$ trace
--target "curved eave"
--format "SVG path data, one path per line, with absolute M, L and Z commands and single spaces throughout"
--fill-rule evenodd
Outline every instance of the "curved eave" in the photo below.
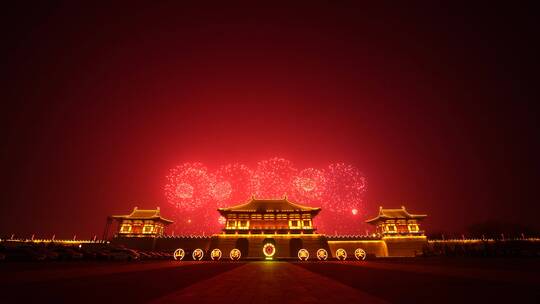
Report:
M 245 203 L 234 206 L 223 208 L 218 208 L 218 211 L 235 211 L 231 209 L 246 207 L 248 205 L 253 202 L 253 199 L 251 199 L 245 202 Z M 245 211 L 248 212 L 254 212 L 255 210 L 251 211 Z
M 170 220 L 160 217 L 131 217 L 128 215 L 118 215 L 116 216 L 111 216 L 111 218 L 116 219 L 135 220 L 157 220 L 170 224 L 174 223 L 174 221 Z
M 404 220 L 413 219 L 421 220 L 428 216 L 426 215 L 411 215 L 408 217 L 390 217 L 386 216 L 382 215 L 384 216 L 378 216 L 375 218 L 368 220 L 364 221 L 367 223 L 371 224 L 381 220 L 396 219 L 394 220 L 406 219 Z
M 175 222 L 171 220 L 170 220 L 160 217 L 160 220 L 166 223 L 171 224 Z
M 312 208 L 307 210 L 303 209 L 294 209 L 282 210 L 278 210 L 264 211 L 267 212 L 284 212 L 289 213 L 298 212 L 302 212 L 319 213 L 321 210 L 321 208 Z M 255 209 L 243 209 L 223 208 L 218 208 L 217 210 L 221 213 L 239 212 L 254 213 L 261 212 Z
M 262 202 L 267 201 L 273 201 L 271 200 L 260 200 L 252 199 L 245 203 L 231 207 L 221 208 L 216 209 L 221 213 L 236 212 L 243 212 L 252 213 L 261 212 L 257 209 L 255 209 L 249 204 L 257 203 L 258 200 Z M 308 212 L 316 214 L 320 212 L 321 208 L 317 207 L 316 208 L 312 207 L 304 206 L 294 203 L 285 198 L 284 201 L 294 208 L 290 209 L 266 209 L 272 211 L 264 211 L 267 212 Z M 283 201 L 278 199 L 274 201 Z
M 379 220 L 380 218 L 381 217 L 377 217 L 369 220 L 366 220 L 365 223 L 371 224 Z
M 314 207 L 302 206 L 295 203 L 291 202 L 287 200 L 286 200 L 288 203 L 294 206 L 298 207 L 299 210 L 306 212 L 320 212 L 321 208 L 319 207 Z

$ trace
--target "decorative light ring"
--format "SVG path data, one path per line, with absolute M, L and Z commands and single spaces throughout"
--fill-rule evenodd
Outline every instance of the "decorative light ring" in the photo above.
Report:
M 320 260 L 327 260 L 328 256 L 328 252 L 324 249 L 322 248 L 318 250 L 317 251 L 317 258 Z
M 302 261 L 307 261 L 309 257 L 309 253 L 308 250 L 301 248 L 298 252 L 298 258 Z
M 241 251 L 238 249 L 235 248 L 230 251 L 230 259 L 234 261 L 235 260 L 239 260 L 241 257 Z
M 362 248 L 357 248 L 354 253 L 355 256 L 357 260 L 364 260 L 366 259 L 366 255 L 367 255 L 365 251 L 366 250 L 360 249 Z
M 263 252 L 266 257 L 267 258 L 271 259 L 274 255 L 276 251 L 275 246 L 274 244 L 270 243 L 266 243 L 263 247 Z
M 222 253 L 220 249 L 217 248 L 212 250 L 210 256 L 212 260 L 217 261 L 221 259 L 222 255 Z
M 337 259 L 342 261 L 346 260 L 347 256 L 347 252 L 344 249 L 340 248 L 336 250 L 336 257 Z
M 203 250 L 198 248 L 199 249 L 195 249 L 192 254 L 193 260 L 202 260 L 204 256 L 204 252 Z
M 183 259 L 185 255 L 185 251 L 181 248 L 179 248 L 174 251 L 173 256 L 174 260 L 178 260 L 179 261 Z

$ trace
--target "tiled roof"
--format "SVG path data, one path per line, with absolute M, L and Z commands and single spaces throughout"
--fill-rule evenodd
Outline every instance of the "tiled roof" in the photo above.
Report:
M 167 223 L 173 223 L 173 221 L 161 217 L 160 212 L 160 208 L 158 207 L 155 209 L 138 209 L 138 207 L 135 207 L 130 215 L 118 215 L 112 216 L 112 218 L 121 219 L 130 219 L 134 220 L 139 219 L 139 220 L 152 219 L 156 220 L 157 219 Z
M 311 212 L 318 213 L 322 208 L 317 208 L 299 205 L 295 203 L 291 202 L 286 198 L 282 199 L 258 199 L 252 198 L 251 200 L 244 204 L 234 206 L 226 208 L 219 208 L 218 211 L 223 212 L 232 212 L 236 211 L 251 212 Z
M 380 220 L 393 219 L 422 219 L 428 216 L 427 215 L 413 214 L 409 213 L 405 208 L 403 205 L 400 209 L 385 209 L 382 207 L 380 207 L 378 216 L 372 219 L 366 221 L 366 223 L 372 223 L 376 222 Z

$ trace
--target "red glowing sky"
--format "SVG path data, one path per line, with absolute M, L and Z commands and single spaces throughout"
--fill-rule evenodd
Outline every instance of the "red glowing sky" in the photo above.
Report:
M 224 218 L 215 212 L 217 208 L 242 204 L 253 198 L 262 199 L 284 199 L 304 205 L 323 208 L 315 220 L 317 231 L 324 233 L 358 234 L 362 231 L 363 223 L 361 216 L 366 216 L 365 212 L 364 196 L 368 186 L 367 179 L 359 169 L 349 164 L 341 163 L 331 164 L 323 168 L 308 168 L 298 169 L 294 163 L 289 160 L 276 158 L 262 160 L 252 169 L 240 163 L 222 165 L 216 170 L 211 170 L 201 163 L 185 163 L 171 169 L 167 177 L 167 183 L 164 187 L 167 202 L 175 208 L 174 212 L 168 216 L 175 222 L 171 229 L 180 234 L 218 233 L 223 227 Z
M 185 162 L 202 162 L 214 169 L 223 164 L 238 162 L 254 167 L 258 161 L 277 156 L 291 160 L 299 167 L 324 167 L 339 161 L 354 165 L 368 177 L 369 185 L 362 214 L 375 214 L 379 206 L 392 207 L 407 206 L 410 211 L 430 214 L 425 226 L 432 231 L 462 231 L 470 224 L 490 219 L 505 219 L 537 226 L 535 184 L 538 177 L 538 143 L 535 139 L 537 116 L 530 108 L 535 95 L 531 88 L 535 51 L 528 43 L 535 21 L 525 10 L 504 8 L 403 6 L 355 7 L 350 3 L 283 6 L 209 6 L 161 4 L 153 7 L 120 5 L 103 7 L 56 3 L 8 8 L 10 18 L 6 18 L 3 79 L 6 86 L 2 116 L 2 196 L 0 228 L 1 234 L 82 236 L 101 235 L 106 215 L 127 213 L 134 207 L 162 207 L 164 216 L 171 212 L 162 191 L 169 168 Z

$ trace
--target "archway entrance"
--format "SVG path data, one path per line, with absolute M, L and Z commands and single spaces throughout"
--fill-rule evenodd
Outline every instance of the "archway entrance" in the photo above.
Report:
M 299 250 L 303 248 L 303 243 L 302 239 L 298 238 L 292 238 L 289 243 L 290 254 L 289 252 L 289 254 L 291 258 L 293 258 L 297 257 L 298 253 Z
M 242 257 L 248 257 L 249 255 L 249 242 L 247 238 L 240 238 L 238 239 L 237 239 L 235 244 L 235 248 L 240 250 L 241 252 Z

